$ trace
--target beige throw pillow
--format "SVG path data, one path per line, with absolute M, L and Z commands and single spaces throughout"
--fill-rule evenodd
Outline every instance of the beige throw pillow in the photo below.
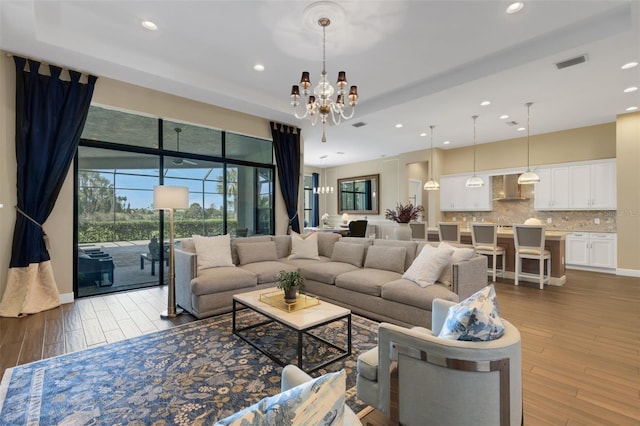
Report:
M 422 287 L 426 287 L 435 284 L 442 272 L 449 264 L 454 250 L 444 247 L 440 247 L 436 248 L 430 245 L 425 245 L 411 265 L 403 275 L 403 278 L 410 280 Z
M 193 235 L 193 240 L 195 244 L 197 259 L 197 266 L 198 270 L 217 267 L 231 266 L 235 266 L 232 261 L 231 253 L 230 238 L 229 234 L 211 237 L 205 237 L 197 235 Z
M 277 260 L 277 254 L 276 243 L 272 241 L 268 242 L 262 242 L 238 244 L 236 247 L 239 259 L 239 265 L 243 265 L 252 263 Z
M 288 258 L 291 259 L 309 259 L 320 260 L 318 250 L 317 233 L 313 232 L 308 234 L 302 235 L 292 231 L 291 234 L 291 253 Z

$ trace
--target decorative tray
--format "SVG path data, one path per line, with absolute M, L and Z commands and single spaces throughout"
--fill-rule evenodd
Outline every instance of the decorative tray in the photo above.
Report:
M 269 305 L 287 312 L 292 312 L 297 311 L 317 305 L 320 303 L 319 299 L 314 296 L 306 294 L 299 294 L 296 302 L 290 303 L 284 301 L 284 293 L 279 290 L 261 294 L 259 300 Z

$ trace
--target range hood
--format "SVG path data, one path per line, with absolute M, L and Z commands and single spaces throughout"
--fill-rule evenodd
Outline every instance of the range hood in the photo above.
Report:
M 518 183 L 519 174 L 509 174 L 507 175 L 503 175 L 503 181 L 502 188 L 500 188 L 498 192 L 499 194 L 498 198 L 493 199 L 496 201 L 515 201 L 526 200 L 527 198 L 522 197 L 520 187 Z

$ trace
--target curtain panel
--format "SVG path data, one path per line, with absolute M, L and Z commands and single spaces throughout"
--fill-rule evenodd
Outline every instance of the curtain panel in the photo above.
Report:
M 17 171 L 17 212 L 14 230 L 10 266 L 6 288 L 0 303 L 0 316 L 12 317 L 44 311 L 60 305 L 59 295 L 45 242 L 46 238 L 42 225 L 50 215 L 76 152 L 87 115 L 97 77 L 89 75 L 86 83 L 81 83 L 81 73 L 69 70 L 69 81 L 61 79 L 62 68 L 49 65 L 49 75 L 39 74 L 40 62 L 14 56 L 16 71 L 16 131 L 15 140 Z
M 301 129 L 277 123 L 271 122 L 272 137 L 277 166 L 277 171 L 280 183 L 280 187 L 285 204 L 288 216 L 290 228 L 294 231 L 300 233 L 299 219 L 298 214 L 298 201 L 300 181 L 301 162 L 300 158 L 301 154 L 300 141 Z
M 319 194 L 315 193 L 315 188 L 319 187 L 319 173 L 312 173 L 312 186 L 314 190 L 312 193 L 311 212 L 311 222 L 310 226 L 315 227 L 319 226 L 319 217 L 320 219 L 319 210 Z

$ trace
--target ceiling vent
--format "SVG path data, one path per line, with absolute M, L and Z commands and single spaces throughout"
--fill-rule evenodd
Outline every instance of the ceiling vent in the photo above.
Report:
M 356 128 L 362 127 L 367 125 L 366 123 L 362 122 L 358 122 L 351 125 Z
M 583 63 L 587 61 L 587 55 L 583 55 L 576 57 L 563 61 L 559 62 L 555 64 L 558 70 L 562 69 Z
M 515 121 L 509 121 L 505 123 L 507 124 L 505 125 L 512 126 L 516 126 L 519 124 Z

